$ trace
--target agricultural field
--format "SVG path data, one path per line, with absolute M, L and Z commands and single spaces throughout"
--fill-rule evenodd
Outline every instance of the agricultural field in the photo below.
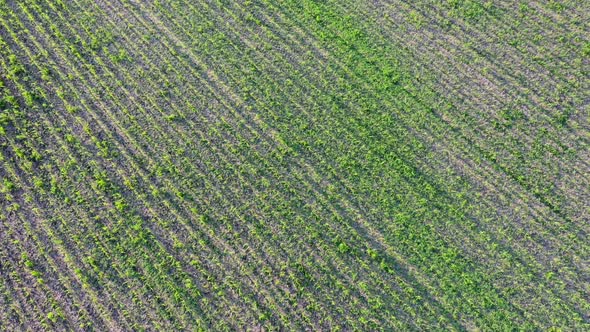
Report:
M 243 0 L 0 0 L 0 331 L 590 331 L 590 0 L 497 1 L 469 0 Z

